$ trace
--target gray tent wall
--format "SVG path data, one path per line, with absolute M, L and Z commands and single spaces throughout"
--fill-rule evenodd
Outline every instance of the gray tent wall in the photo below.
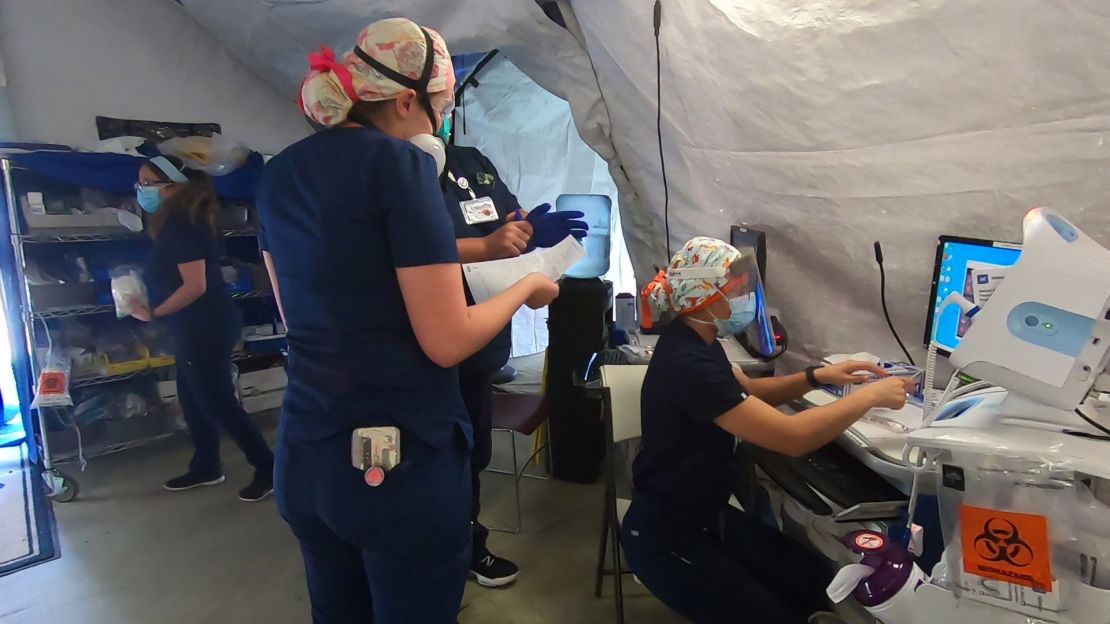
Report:
M 491 160 L 505 183 L 526 210 L 542 203 L 554 203 L 558 195 L 566 193 L 602 194 L 611 197 L 616 207 L 618 194 L 605 162 L 582 141 L 575 126 L 568 104 L 545 90 L 523 73 L 503 55 L 497 54 L 471 74 L 476 80 L 460 91 L 457 102 L 454 138 L 456 144 L 477 147 Z M 546 309 L 534 312 L 525 308 L 518 312 L 513 321 L 513 356 L 539 353 L 547 347 Z M 621 232 L 619 214 L 614 217 L 610 270 L 605 277 L 614 283 L 615 292 L 634 292 L 636 282 Z
M 796 349 L 813 355 L 867 348 L 887 357 L 899 354 L 879 313 L 872 240 L 885 242 L 892 316 L 908 339 L 920 334 L 926 312 L 936 236 L 942 232 L 1019 241 L 1021 214 L 1034 205 L 1053 205 L 1104 244 L 1110 243 L 1109 177 L 1104 173 L 1110 165 L 1110 10 L 1101 2 L 1048 3 L 1041 0 L 925 0 L 913 3 L 878 3 L 849 0 L 698 1 L 663 0 L 663 134 L 670 181 L 672 244 L 701 233 L 725 237 L 729 224 L 746 222 L 770 231 L 771 301 L 783 310 Z M 379 0 L 370 9 L 364 0 L 259 3 L 254 0 L 184 0 L 189 11 L 249 63 L 292 95 L 305 68 L 305 54 L 322 42 L 345 49 L 362 23 L 401 14 L 442 31 L 455 54 L 500 48 L 531 79 L 569 103 L 582 139 L 607 161 L 618 188 L 627 243 L 641 282 L 664 257 L 662 192 L 655 129 L 655 51 L 650 0 L 560 0 L 568 30 L 555 26 L 532 0 Z
M 907 342 L 921 344 L 936 238 L 943 233 L 1020 241 L 1022 214 L 1035 205 L 1052 205 L 1101 242 L 1110 245 L 1110 178 L 1104 174 L 1110 164 L 1110 55 L 1110 7 L 1100 2 L 1052 3 L 1029 0 L 929 0 L 911 3 L 799 0 L 664 2 L 662 31 L 664 140 L 670 177 L 672 232 L 676 242 L 698 233 L 724 234 L 728 223 L 749 222 L 770 232 L 771 301 L 784 311 L 793 346 L 814 355 L 867 349 L 892 358 L 900 354 L 881 317 L 872 241 L 884 241 L 892 313 Z M 640 0 L 570 1 L 607 105 L 616 149 L 640 200 L 635 208 L 657 216 L 662 210 L 654 118 L 655 56 L 650 2 Z M 630 237 L 631 256 L 639 269 L 661 253 Z
M 11 113 L 10 103 L 7 91 L 7 77 L 4 68 L 2 53 L 0 50 L 0 141 L 15 141 L 18 137 L 15 128 L 15 123 Z
M 243 65 L 210 33 L 173 2 L 142 0 L 0 0 L 0 45 L 8 84 L 0 90 L 7 93 L 15 133 L 20 140 L 88 147 L 99 139 L 94 119 L 97 114 L 125 118 L 221 123 L 229 137 L 243 141 L 262 152 L 273 153 L 309 132 L 295 106 L 296 94 L 279 90 L 261 78 L 256 67 Z
M 479 146 L 499 168 L 525 208 L 553 200 L 562 192 L 590 192 L 608 194 L 620 203 L 620 220 L 637 212 L 628 208 L 636 195 L 622 173 L 610 140 L 606 113 L 586 52 L 572 34 L 550 20 L 532 0 L 459 1 L 451 4 L 387 0 L 368 10 L 363 2 L 340 0 L 317 4 L 285 3 L 263 6 L 250 0 L 183 0 L 187 10 L 245 61 L 293 95 L 306 69 L 306 55 L 325 43 L 340 52 L 349 48 L 359 28 L 374 20 L 401 14 L 442 33 L 454 55 L 500 49 L 499 58 L 482 70 L 482 88 L 469 94 L 463 112 L 469 132 L 462 137 L 462 120 L 455 126 L 459 143 Z M 542 313 L 521 312 L 514 320 L 514 355 L 533 353 L 546 347 L 547 336 Z M 634 292 L 636 283 L 625 247 L 615 243 L 609 278 L 614 280 L 618 292 Z M 614 241 L 633 234 L 627 229 L 613 231 Z M 242 20 L 227 20 L 229 14 L 242 15 Z

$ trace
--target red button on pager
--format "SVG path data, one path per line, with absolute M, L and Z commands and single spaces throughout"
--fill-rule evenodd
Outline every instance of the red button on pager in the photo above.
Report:
M 376 487 L 382 484 L 385 478 L 385 472 L 381 467 L 375 466 L 367 469 L 364 475 L 364 480 L 366 484 L 372 487 Z

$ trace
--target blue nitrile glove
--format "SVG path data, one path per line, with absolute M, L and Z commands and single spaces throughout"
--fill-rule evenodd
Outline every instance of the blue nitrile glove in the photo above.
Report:
M 542 248 L 550 248 L 563 241 L 568 235 L 580 240 L 585 237 L 588 231 L 588 224 L 582 220 L 584 213 L 577 211 L 551 212 L 551 205 L 545 203 L 535 208 L 527 215 L 526 221 L 533 226 L 532 246 Z M 521 215 L 519 211 L 516 216 L 519 220 Z

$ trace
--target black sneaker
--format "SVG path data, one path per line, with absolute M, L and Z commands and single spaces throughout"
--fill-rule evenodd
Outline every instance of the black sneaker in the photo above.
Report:
M 834 613 L 822 611 L 811 615 L 808 620 L 808 624 L 846 624 L 844 620 L 838 615 Z
M 472 566 L 470 573 L 474 576 L 479 585 L 492 588 L 505 586 L 515 582 L 519 572 L 518 566 L 510 561 L 491 554 L 487 554 Z
M 265 499 L 273 493 L 273 480 L 271 474 L 256 471 L 253 479 L 249 485 L 239 491 L 239 499 L 245 502 L 257 502 Z
M 163 488 L 169 491 L 184 491 L 199 487 L 215 486 L 224 482 L 225 478 L 223 474 L 215 475 L 200 475 L 192 473 L 173 478 L 165 482 Z

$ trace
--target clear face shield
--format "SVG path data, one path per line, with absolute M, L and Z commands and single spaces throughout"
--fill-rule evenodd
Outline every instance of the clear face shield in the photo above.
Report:
M 720 284 L 722 278 L 726 278 L 725 283 L 716 287 L 721 296 L 728 301 L 730 312 L 728 318 L 718 318 L 714 320 L 720 336 L 734 336 L 746 333 L 747 341 L 761 355 L 769 357 L 775 354 L 776 344 L 771 322 L 766 310 L 766 298 L 754 251 L 750 249 L 742 249 L 740 257 L 727 267 L 696 267 L 672 269 L 668 271 L 668 280 L 703 279 L 712 284 Z

